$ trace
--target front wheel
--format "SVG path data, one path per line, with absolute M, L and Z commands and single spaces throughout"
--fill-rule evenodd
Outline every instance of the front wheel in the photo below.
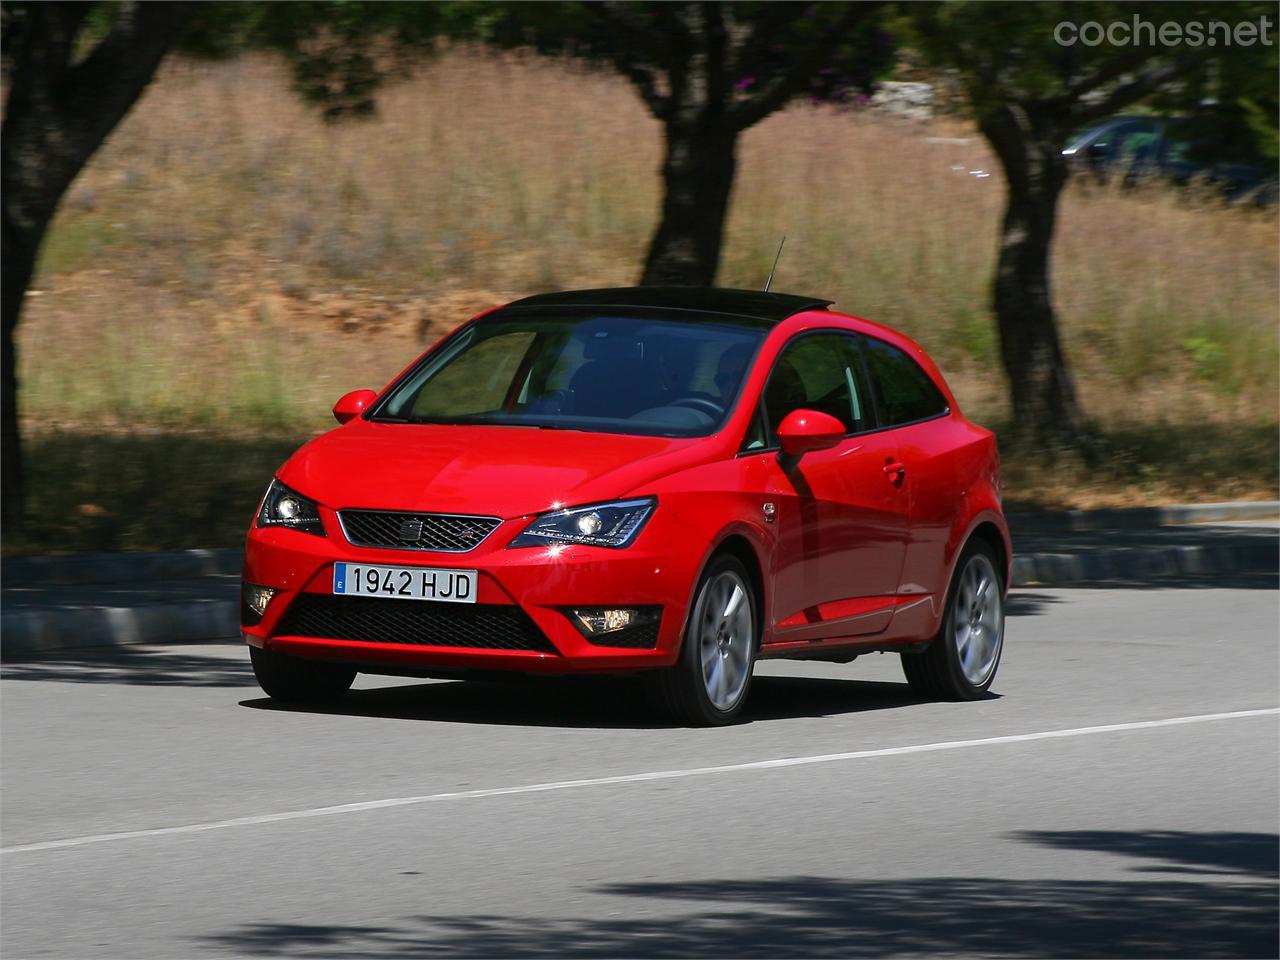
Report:
M 744 565 L 734 556 L 725 555 L 715 558 L 701 578 L 679 658 L 674 665 L 650 677 L 651 692 L 661 712 L 691 725 L 723 725 L 734 721 L 741 713 L 749 692 L 759 636 L 759 603 Z
M 284 702 L 319 703 L 335 701 L 343 696 L 353 683 L 357 671 L 339 664 L 309 660 L 250 646 L 250 656 L 256 680 L 264 692 L 273 699 Z
M 922 695 L 952 700 L 972 700 L 982 696 L 992 684 L 1002 654 L 1004 627 L 1004 592 L 993 551 L 984 541 L 973 541 L 965 549 L 958 563 L 948 595 L 946 608 L 939 634 L 924 652 L 901 654 L 903 669 L 911 688 Z

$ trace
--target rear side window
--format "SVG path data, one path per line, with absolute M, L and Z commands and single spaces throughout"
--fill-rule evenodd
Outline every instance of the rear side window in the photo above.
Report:
M 879 340 L 864 338 L 865 356 L 869 373 L 877 395 L 881 426 L 895 426 L 937 417 L 947 412 L 946 400 L 933 381 L 910 356 L 901 350 Z

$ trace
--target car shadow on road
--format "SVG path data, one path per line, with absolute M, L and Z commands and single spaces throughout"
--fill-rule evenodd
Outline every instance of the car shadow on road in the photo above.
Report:
M 1279 910 L 1273 872 L 1258 865 L 1228 879 L 1215 873 L 1220 862 L 1242 864 L 1238 851 L 1253 846 L 1275 859 L 1277 835 L 1136 831 L 1107 834 L 1107 851 L 1173 861 L 1173 877 L 1138 880 L 1076 880 L 948 876 L 870 880 L 793 876 L 665 882 L 611 882 L 577 891 L 595 900 L 592 916 L 573 916 L 555 908 L 532 915 L 450 914 L 408 916 L 374 924 L 306 924 L 260 921 L 199 939 L 200 946 L 240 955 L 280 957 L 343 957 L 364 960 L 416 957 L 688 957 L 873 957 L 889 955 L 978 955 L 994 957 L 1274 957 Z M 1100 833 L 1087 830 L 1078 843 L 1071 832 L 1014 837 L 1067 850 L 1094 849 Z M 448 867 L 424 864 L 421 874 L 424 898 Z M 1192 881 L 1179 869 L 1205 866 L 1207 873 Z
M 448 681 L 354 690 L 336 704 L 320 707 L 281 704 L 264 697 L 240 701 L 248 708 L 407 720 L 524 726 L 623 728 L 672 727 L 655 716 L 638 681 L 624 678 L 596 678 L 514 679 L 509 682 Z M 824 678 L 757 676 L 741 722 L 748 723 L 803 717 L 819 717 L 905 707 L 924 702 L 903 683 L 892 683 Z
M 1006 617 L 1032 616 L 1047 613 L 1052 605 L 1064 602 L 1063 598 L 1052 594 L 1038 593 L 1020 589 L 1016 589 L 1010 592 L 1006 600 L 1005 611 Z

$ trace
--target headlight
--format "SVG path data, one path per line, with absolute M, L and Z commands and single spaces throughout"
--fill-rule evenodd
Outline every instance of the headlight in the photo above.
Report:
M 277 480 L 273 480 L 268 488 L 257 517 L 257 526 L 282 526 L 322 536 L 325 534 L 316 504 L 287 487 Z
M 656 506 L 656 498 L 644 498 L 561 510 L 539 516 L 521 533 L 512 540 L 509 547 L 524 547 L 559 543 L 621 548 L 630 544 L 638 534 Z

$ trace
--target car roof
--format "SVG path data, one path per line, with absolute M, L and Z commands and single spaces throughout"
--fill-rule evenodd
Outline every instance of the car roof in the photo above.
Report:
M 800 312 L 827 308 L 831 300 L 789 294 L 722 288 L 649 286 L 640 287 L 591 289 L 535 295 L 515 301 L 489 315 L 493 316 L 515 308 L 568 306 L 577 307 L 627 307 L 736 316 L 777 323 Z

